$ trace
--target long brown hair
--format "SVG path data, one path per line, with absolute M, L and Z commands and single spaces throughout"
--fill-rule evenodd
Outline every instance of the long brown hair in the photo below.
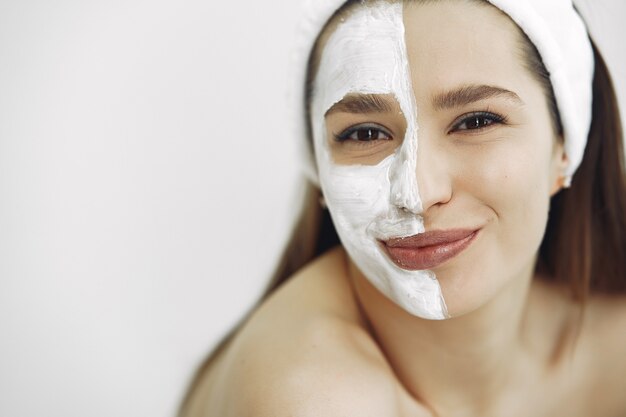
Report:
M 547 228 L 539 253 L 541 263 L 547 271 L 550 280 L 568 284 L 574 299 L 584 303 L 591 292 L 626 293 L 626 179 L 624 165 L 623 133 L 616 96 L 608 70 L 602 57 L 594 44 L 595 68 L 593 92 L 592 122 L 583 160 L 572 182 L 571 188 L 558 193 L 552 200 Z
M 542 269 L 547 280 L 568 284 L 572 297 L 583 305 L 591 293 L 626 293 L 626 176 L 622 125 L 614 88 L 606 65 L 600 53 L 592 42 L 595 59 L 592 122 L 584 157 L 570 188 L 560 192 L 552 198 L 547 228 L 539 252 L 538 268 Z M 272 277 L 259 300 L 213 350 L 196 372 L 178 413 L 183 417 L 187 412 L 197 387 L 210 368 L 258 306 L 306 264 L 339 242 L 329 214 L 319 205 L 320 191 L 308 182 L 304 207 Z M 520 31 L 523 41 L 522 49 L 526 64 L 543 86 L 552 116 L 555 130 L 560 131 L 561 127 L 555 100 L 549 80 L 549 76 L 534 45 Z M 319 53 L 319 46 L 316 42 L 309 61 L 306 90 L 307 109 Z M 330 21 L 357 3 L 357 0 L 350 0 L 334 14 Z

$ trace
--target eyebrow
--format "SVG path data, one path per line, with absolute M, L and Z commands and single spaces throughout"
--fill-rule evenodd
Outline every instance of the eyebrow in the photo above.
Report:
M 517 104 L 523 105 L 524 103 L 517 94 L 509 90 L 495 86 L 485 85 L 465 85 L 450 91 L 443 92 L 432 96 L 433 107 L 437 110 L 449 109 L 459 107 L 483 100 L 495 97 L 503 97 L 508 99 Z
M 379 94 L 349 94 L 331 107 L 325 114 L 325 116 L 335 112 L 339 112 L 359 114 L 378 113 L 388 113 L 393 111 L 392 106 L 384 96 Z

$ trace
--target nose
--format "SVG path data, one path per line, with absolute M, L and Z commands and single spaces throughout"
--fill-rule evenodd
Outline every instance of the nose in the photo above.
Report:
M 390 175 L 392 204 L 401 209 L 415 214 L 422 215 L 432 207 L 447 203 L 452 198 L 452 184 L 448 158 L 442 148 L 437 143 L 436 139 L 426 137 L 424 130 L 420 130 L 420 137 L 417 142 L 403 144 Z
M 427 212 L 430 208 L 439 206 L 449 202 L 452 197 L 452 176 L 450 162 L 450 158 L 448 158 L 443 145 L 433 136 L 427 137 L 426 131 L 420 131 L 422 137 L 418 138 L 418 147 L 416 155 L 416 163 L 415 176 L 422 207 L 422 214 Z

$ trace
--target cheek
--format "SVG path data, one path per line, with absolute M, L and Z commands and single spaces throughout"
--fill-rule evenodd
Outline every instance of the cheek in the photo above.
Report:
M 456 177 L 459 192 L 465 190 L 474 201 L 487 209 L 495 221 L 497 240 L 502 251 L 508 251 L 512 253 L 529 255 L 534 254 L 543 236 L 548 213 L 552 173 L 549 147 L 529 141 L 513 141 L 488 144 L 470 155 L 465 155 L 462 161 L 458 160 L 458 166 L 465 166 L 464 173 L 458 171 Z
M 342 166 L 336 165 L 329 161 L 328 157 L 320 160 L 320 180 L 324 194 L 334 219 L 342 226 L 357 229 L 364 229 L 371 223 L 372 219 L 387 211 L 387 205 L 389 185 L 387 175 L 388 159 L 375 166 Z

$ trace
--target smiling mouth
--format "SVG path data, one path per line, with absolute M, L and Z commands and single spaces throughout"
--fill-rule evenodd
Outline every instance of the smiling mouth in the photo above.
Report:
M 406 270 L 424 270 L 434 268 L 455 257 L 472 244 L 478 234 L 479 230 L 473 229 L 457 229 L 453 230 L 431 231 L 412 236 L 400 238 L 395 238 L 380 242 L 391 260 L 399 267 Z

